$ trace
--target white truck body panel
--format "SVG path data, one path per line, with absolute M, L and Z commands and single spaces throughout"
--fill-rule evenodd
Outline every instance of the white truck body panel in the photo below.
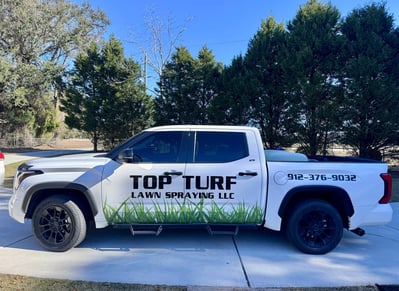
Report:
M 292 189 L 299 186 L 332 186 L 340 188 L 349 193 L 353 204 L 356 209 L 355 213 L 350 219 L 349 229 L 354 229 L 360 226 L 369 224 L 375 218 L 374 224 L 384 224 L 390 222 L 393 213 L 387 209 L 386 205 L 378 203 L 379 199 L 384 195 L 384 184 L 378 173 L 387 173 L 387 166 L 382 163 L 369 164 L 363 163 L 344 163 L 346 164 L 331 162 L 314 162 L 310 161 L 305 163 L 299 162 L 268 162 L 269 178 L 268 200 L 267 204 L 266 221 L 266 227 L 276 230 L 280 230 L 281 218 L 278 214 L 278 210 L 286 194 Z M 382 214 L 374 216 L 373 212 Z

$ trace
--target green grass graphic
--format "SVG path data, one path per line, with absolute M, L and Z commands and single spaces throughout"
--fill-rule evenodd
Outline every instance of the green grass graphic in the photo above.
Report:
M 237 205 L 233 207 L 230 211 L 226 210 L 226 204 L 220 205 L 213 201 L 209 207 L 206 207 L 203 199 L 196 203 L 186 199 L 181 202 L 177 200 L 173 202 L 160 204 L 154 201 L 152 207 L 146 206 L 143 201 L 133 203 L 128 199 L 118 206 L 114 208 L 104 203 L 104 214 L 109 224 L 131 224 L 135 223 L 140 224 L 186 224 L 203 223 L 216 224 L 220 223 L 233 224 L 261 224 L 263 217 L 262 209 L 258 206 L 247 207 L 243 201 Z

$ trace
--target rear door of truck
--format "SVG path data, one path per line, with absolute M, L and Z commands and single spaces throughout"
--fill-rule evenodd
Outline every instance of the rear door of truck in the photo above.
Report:
M 255 135 L 253 131 L 225 130 L 221 131 L 202 128 L 192 131 L 191 138 L 193 152 L 188 154 L 189 158 L 186 166 L 184 178 L 184 193 L 203 193 L 202 198 L 195 200 L 205 209 L 206 223 L 227 224 L 262 224 L 264 207 L 261 190 L 266 186 L 262 181 L 264 174 L 262 167 L 262 161 L 259 153 Z

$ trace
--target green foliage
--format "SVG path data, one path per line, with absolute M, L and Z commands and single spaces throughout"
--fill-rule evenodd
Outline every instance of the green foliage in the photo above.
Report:
M 159 85 L 159 95 L 155 100 L 155 120 L 157 124 L 207 124 L 212 123 L 211 116 L 211 103 L 217 98 L 219 90 L 218 87 L 222 69 L 221 64 L 216 62 L 212 53 L 208 48 L 203 47 L 200 51 L 197 59 L 193 58 L 186 48 L 180 46 L 173 55 L 171 62 L 167 64 L 163 72 Z
M 399 90 L 398 73 L 399 61 L 398 57 L 399 31 L 394 25 L 393 17 L 387 12 L 384 4 L 372 4 L 353 11 L 347 16 L 342 25 L 342 32 L 345 39 L 345 46 L 344 50 L 345 66 L 343 72 L 343 83 L 345 87 L 345 101 L 343 105 L 343 133 L 342 142 L 354 147 L 361 156 L 377 158 L 381 157 L 379 152 L 383 147 L 397 142 L 399 123 Z
M 246 124 L 251 119 L 250 104 L 250 99 L 248 98 L 251 94 L 251 90 L 253 87 L 253 80 L 244 63 L 244 58 L 240 55 L 232 59 L 232 64 L 229 66 L 224 68 L 222 74 L 220 82 L 220 91 L 218 97 L 213 100 L 209 111 L 215 124 L 228 124 L 232 125 L 237 124 Z
M 99 129 L 100 126 L 99 121 L 100 117 L 98 113 L 102 101 L 99 89 L 102 85 L 102 81 L 99 75 L 100 54 L 98 45 L 92 42 L 85 53 L 82 53 L 77 56 L 74 63 L 75 69 L 72 73 L 70 82 L 66 87 L 65 97 L 61 101 L 61 105 L 60 110 L 66 112 L 65 123 L 70 127 L 89 132 L 92 138 L 96 148 L 100 134 Z
M 87 132 L 92 137 L 95 151 L 100 141 L 107 148 L 111 148 L 122 141 L 151 124 L 151 109 L 152 104 L 150 98 L 146 96 L 144 86 L 140 80 L 141 74 L 139 65 L 131 59 L 126 59 L 120 41 L 111 36 L 110 40 L 104 43 L 101 48 L 95 43 L 91 44 L 86 52 L 78 55 L 75 61 L 75 68 L 71 73 L 70 80 L 66 87 L 66 96 L 62 101 L 60 109 L 67 114 L 65 121 L 69 127 Z
M 67 89 L 61 108 L 67 113 L 66 122 L 69 126 L 90 133 L 95 144 L 102 142 L 109 149 L 128 136 L 152 124 L 153 119 L 156 124 L 248 124 L 259 128 L 267 148 L 299 144 L 302 151 L 310 154 L 327 153 L 331 142 L 339 142 L 353 147 L 359 156 L 378 158 L 383 148 L 398 143 L 399 121 L 399 30 L 383 3 L 372 3 L 353 11 L 342 20 L 336 7 L 318 0 L 310 0 L 300 7 L 296 15 L 285 27 L 270 17 L 260 23 L 260 27 L 249 42 L 247 52 L 234 58 L 231 64 L 223 68 L 206 46 L 202 48 L 196 58 L 184 47 L 178 47 L 169 62 L 160 71 L 158 96 L 152 99 L 145 95 L 143 85 L 140 81 L 140 68 L 137 63 L 124 57 L 121 45 L 113 37 L 101 46 L 90 41 L 99 36 L 108 22 L 103 12 L 94 10 L 87 4 L 78 5 L 65 0 L 22 0 L 4 2 L 0 9 L 0 138 L 11 132 L 28 132 L 38 136 L 52 132 L 57 126 L 55 109 L 63 90 Z M 73 53 L 85 51 L 76 57 L 75 66 L 67 87 L 64 87 L 66 65 Z
M 262 21 L 259 29 L 249 43 L 246 54 L 235 57 L 230 65 L 221 69 L 207 48 L 202 49 L 197 60 L 184 47 L 178 48 L 171 61 L 167 64 L 160 81 L 160 95 L 155 100 L 155 116 L 157 124 L 180 124 L 185 123 L 208 124 L 246 124 L 255 126 L 260 129 L 266 147 L 271 148 L 299 144 L 299 150 L 309 154 L 327 154 L 331 143 L 338 142 L 352 146 L 359 155 L 365 157 L 380 158 L 379 152 L 385 147 L 397 143 L 399 128 L 399 53 L 399 29 L 394 26 L 393 17 L 387 12 L 384 4 L 371 4 L 355 10 L 344 19 L 340 19 L 340 11 L 330 3 L 323 3 L 317 0 L 310 0 L 298 9 L 298 13 L 285 27 L 270 17 Z
M 53 99 L 50 94 L 51 79 L 52 74 L 59 72 L 55 66 L 46 62 L 42 64 L 42 69 L 33 64 L 20 63 L 15 66 L 12 62 L 2 59 L 0 65 L 4 70 L 0 78 L 4 80 L 2 83 L 0 93 L 1 97 L 0 102 L 0 118 L 5 122 L 1 123 L 3 133 L 19 131 L 24 128 L 27 129 L 36 136 L 40 136 L 48 132 L 52 132 L 57 125 L 55 118 Z
M 172 57 L 172 61 L 167 64 L 160 78 L 158 97 L 154 100 L 155 110 L 155 116 L 154 116 L 156 124 L 175 124 L 190 123 L 190 118 L 191 106 L 189 105 L 190 97 L 193 93 L 193 79 L 192 75 L 195 67 L 195 62 L 193 58 L 186 48 L 180 46 Z
M 295 84 L 292 89 L 292 93 L 295 98 L 293 104 L 298 115 L 299 126 L 297 130 L 300 143 L 304 152 L 311 154 L 315 154 L 321 151 L 326 152 L 327 146 L 334 137 L 330 135 L 339 129 L 339 119 L 338 110 L 340 89 L 337 82 L 339 75 L 339 64 L 338 59 L 341 44 L 338 31 L 340 14 L 338 10 L 330 4 L 324 4 L 318 1 L 312 0 L 301 6 L 295 18 L 287 26 L 289 34 L 288 46 L 292 59 L 292 76 L 295 80 Z
M 37 137 L 53 131 L 57 126 L 55 110 L 58 96 L 58 82 L 62 77 L 67 61 L 75 51 L 85 47 L 90 40 L 98 36 L 103 30 L 108 21 L 102 11 L 94 11 L 87 3 L 80 6 L 64 0 L 51 0 L 47 1 L 31 0 L 22 0 L 18 1 L 3 1 L 0 7 L 0 117 L 1 135 L 25 129 Z
M 293 102 L 291 89 L 295 83 L 293 82 L 289 59 L 287 44 L 287 35 L 283 24 L 278 24 L 273 18 L 269 17 L 266 21 L 262 21 L 261 27 L 249 43 L 247 52 L 245 58 L 245 64 L 249 75 L 247 79 L 252 81 L 250 89 L 246 92 L 250 105 L 251 124 L 257 126 L 261 131 L 266 147 L 271 148 L 291 145 L 293 141 L 293 134 L 296 127 L 295 121 L 295 112 L 291 111 Z

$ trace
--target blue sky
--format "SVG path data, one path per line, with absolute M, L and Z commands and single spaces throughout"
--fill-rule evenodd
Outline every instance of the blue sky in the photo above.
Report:
M 88 0 L 92 7 L 102 9 L 109 17 L 111 24 L 107 30 L 107 36 L 112 33 L 123 42 L 126 55 L 131 56 L 138 61 L 143 57 L 136 46 L 132 43 L 134 39 L 143 39 L 145 23 L 145 17 L 152 8 L 158 16 L 165 19 L 170 15 L 177 27 L 183 27 L 187 17 L 191 19 L 186 25 L 186 29 L 180 40 L 180 44 L 187 48 L 195 58 L 200 50 L 205 44 L 214 53 L 216 60 L 222 62 L 226 65 L 230 64 L 233 57 L 245 53 L 249 41 L 260 27 L 260 23 L 269 16 L 273 16 L 278 22 L 286 23 L 294 18 L 300 6 L 306 3 L 306 0 L 200 0 L 185 0 Z M 338 8 L 343 16 L 347 15 L 352 9 L 362 7 L 372 1 L 358 0 L 332 0 L 331 3 Z M 386 4 L 389 12 L 393 14 L 397 25 L 399 21 L 399 0 L 387 0 Z M 74 0 L 74 2 L 80 3 L 84 0 Z
M 111 33 L 122 41 L 126 56 L 131 57 L 136 61 L 142 63 L 143 55 L 133 41 L 144 43 L 145 27 L 145 18 L 152 9 L 157 16 L 166 21 L 168 15 L 172 18 L 176 28 L 185 26 L 186 29 L 180 39 L 179 45 L 185 46 L 193 56 L 197 57 L 199 51 L 205 44 L 213 53 L 217 62 L 221 62 L 225 65 L 230 65 L 233 58 L 240 54 L 245 54 L 248 43 L 260 27 L 261 21 L 270 16 L 274 17 L 277 21 L 285 24 L 294 18 L 300 6 L 305 4 L 307 0 L 191 0 L 71 0 L 76 3 L 89 2 L 95 9 L 99 8 L 105 12 L 111 21 L 111 25 L 107 28 L 106 39 Z M 344 17 L 355 8 L 360 8 L 372 2 L 367 0 L 331 0 L 332 5 L 336 6 Z M 386 0 L 386 6 L 389 12 L 394 15 L 395 23 L 399 25 L 399 0 Z M 155 80 L 151 80 L 154 75 L 149 71 L 149 83 L 153 86 Z M 191 20 L 186 23 L 187 18 Z

